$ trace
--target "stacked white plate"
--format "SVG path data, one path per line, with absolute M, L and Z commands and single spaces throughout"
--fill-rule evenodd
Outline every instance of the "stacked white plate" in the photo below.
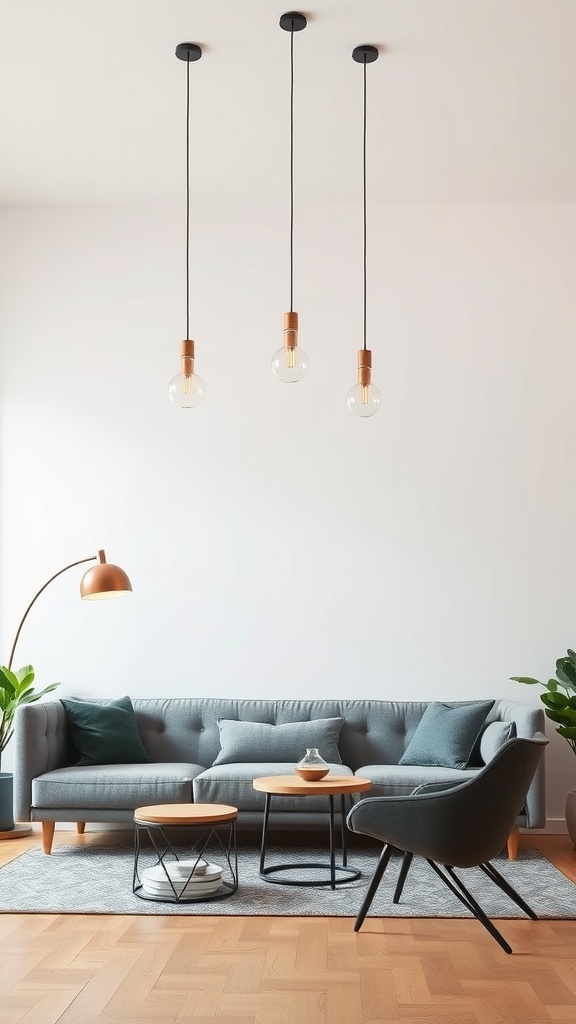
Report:
M 159 864 L 145 870 L 142 874 L 142 888 L 145 893 L 158 899 L 169 898 L 174 899 L 175 893 L 182 900 L 194 900 L 214 894 L 221 885 L 222 868 L 217 865 L 201 860 L 197 865 L 195 860 L 183 860 L 167 863 L 163 866 Z

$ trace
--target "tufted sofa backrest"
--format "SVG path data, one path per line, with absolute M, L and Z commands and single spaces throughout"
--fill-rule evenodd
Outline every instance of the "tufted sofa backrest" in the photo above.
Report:
M 154 761 L 163 762 L 185 761 L 209 767 L 216 758 L 220 749 L 218 718 L 281 724 L 330 717 L 344 717 L 339 744 L 342 762 L 354 770 L 370 764 L 397 764 L 428 705 L 424 702 L 401 702 L 366 700 L 277 700 L 202 698 L 191 697 L 167 699 L 133 699 L 140 732 L 146 749 Z M 533 735 L 541 725 L 542 715 L 540 710 L 502 700 L 495 703 L 488 720 L 515 720 L 517 735 Z

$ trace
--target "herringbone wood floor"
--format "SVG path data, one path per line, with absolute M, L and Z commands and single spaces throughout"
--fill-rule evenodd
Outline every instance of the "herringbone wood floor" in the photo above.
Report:
M 0 1021 L 4 1024 L 292 1024 L 478 1024 L 576 1022 L 576 921 L 503 921 L 500 926 L 516 952 L 507 957 L 478 923 L 468 919 L 436 920 L 368 919 L 359 935 L 353 932 L 351 919 L 199 917 L 195 918 L 28 915 L 0 915 Z M 529 840 L 576 882 L 576 853 L 566 837 L 539 837 Z M 0 843 L 0 863 L 5 863 L 39 838 Z M 88 843 L 103 841 L 95 832 L 74 840 L 69 833 L 58 836 L 58 841 Z

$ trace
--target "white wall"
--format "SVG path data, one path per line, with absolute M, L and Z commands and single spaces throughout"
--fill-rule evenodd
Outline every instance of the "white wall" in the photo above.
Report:
M 369 337 L 384 408 L 372 421 L 358 421 L 346 410 L 345 392 L 356 380 L 356 349 L 361 343 L 361 244 L 359 210 L 326 205 L 297 211 L 295 306 L 301 315 L 301 341 L 311 360 L 309 378 L 293 388 L 275 382 L 268 364 L 281 339 L 287 296 L 286 211 L 204 209 L 192 235 L 192 333 L 197 343 L 197 370 L 207 383 L 207 398 L 197 411 L 178 411 L 167 401 L 167 382 L 178 369 L 179 342 L 184 333 L 183 226 L 181 208 L 8 208 L 1 213 L 2 349 L 1 647 L 4 661 L 19 617 L 35 589 L 61 565 L 103 548 L 131 574 L 135 592 L 130 600 L 85 604 L 76 598 L 81 569 L 73 569 L 52 585 L 27 621 L 16 661 L 34 663 L 41 683 L 62 680 L 62 694 L 140 695 L 337 696 L 409 699 L 510 697 L 538 703 L 537 691 L 507 681 L 512 673 L 546 677 L 567 646 L 576 646 L 575 532 L 576 206 L 380 206 L 370 211 Z M 576 784 L 574 757 L 556 736 L 549 751 L 548 815 L 561 820 L 566 790 Z

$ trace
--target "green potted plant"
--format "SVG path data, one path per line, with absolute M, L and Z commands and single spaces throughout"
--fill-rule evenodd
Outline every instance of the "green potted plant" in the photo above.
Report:
M 568 649 L 566 657 L 559 658 L 556 662 L 556 677 L 544 682 L 531 677 L 519 676 L 510 678 L 523 684 L 543 686 L 545 692 L 540 694 L 540 699 L 544 705 L 546 717 L 556 725 L 556 730 L 569 744 L 576 755 L 576 652 Z M 566 807 L 566 820 L 569 834 L 576 847 L 576 789 L 567 794 Z
M 33 684 L 35 676 L 32 666 L 28 665 L 15 672 L 4 666 L 0 666 L 0 770 L 2 754 L 11 739 L 13 731 L 13 721 L 16 710 L 19 706 L 37 701 L 46 694 L 56 689 L 59 684 L 52 684 L 37 693 Z M 13 777 L 11 773 L 5 773 L 0 771 L 0 833 L 14 830 L 13 809 Z

